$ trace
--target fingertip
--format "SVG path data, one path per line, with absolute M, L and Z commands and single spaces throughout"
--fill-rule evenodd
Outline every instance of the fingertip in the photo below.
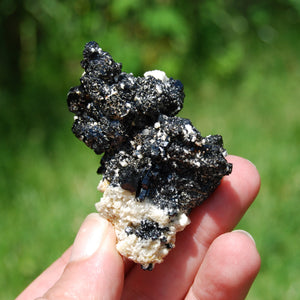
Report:
M 256 247 L 256 243 L 255 240 L 252 235 L 248 232 L 244 230 L 240 229 L 237 229 L 232 232 L 234 233 L 240 233 L 245 235 L 250 238 L 250 239 L 254 244 Z
M 254 199 L 257 195 L 260 189 L 261 184 L 261 180 L 259 172 L 257 168 L 254 163 L 253 164 L 250 160 L 237 156 L 233 155 L 229 155 L 227 158 L 228 162 L 232 163 L 233 166 L 231 175 L 229 175 L 229 179 L 235 178 L 240 182 L 244 182 L 248 187 L 249 191 L 250 189 L 252 194 L 252 199 Z M 226 180 L 226 177 L 223 178 Z
M 75 239 L 73 246 L 72 253 L 70 258 L 70 262 L 88 258 L 94 254 L 98 249 L 106 237 L 109 231 L 109 224 L 106 219 L 102 218 L 96 213 L 91 213 L 93 214 L 88 215 L 82 224 Z
M 100 294 L 103 298 L 112 299 L 120 297 L 123 284 L 124 271 L 124 267 L 122 259 L 116 249 L 116 239 L 113 227 L 110 222 L 100 216 L 96 212 L 87 216 L 80 228 L 74 242 L 70 259 L 64 270 L 59 280 L 46 293 L 44 297 L 48 299 L 65 299 L 74 298 L 78 299 L 97 298 Z
M 223 253 L 223 256 L 227 258 L 226 264 L 228 264 L 228 266 L 233 265 L 238 267 L 241 273 L 243 272 L 247 276 L 256 276 L 259 271 L 261 263 L 261 259 L 258 251 L 256 247 L 255 239 L 253 237 L 249 232 L 240 229 L 227 233 L 225 233 L 218 237 L 215 241 L 214 247 L 219 251 Z
M 259 271 L 261 262 L 260 256 L 252 239 L 246 232 L 239 231 L 232 232 L 223 234 L 214 240 L 209 249 L 199 269 L 193 285 L 190 290 L 188 299 L 244 299 L 249 291 L 250 287 Z
M 217 240 L 216 238 L 215 251 L 224 258 L 218 262 L 223 266 L 219 280 L 223 281 L 224 287 L 226 287 L 229 294 L 242 294 L 241 300 L 247 294 L 250 287 L 259 272 L 261 264 L 261 258 L 256 246 L 255 240 L 251 234 L 241 229 L 221 235 Z M 237 288 L 240 287 L 240 292 Z
M 207 257 L 214 257 L 215 264 L 219 264 L 226 268 L 227 266 L 236 267 L 240 268 L 241 266 L 249 271 L 250 269 L 256 272 L 259 265 L 260 267 L 260 256 L 257 250 L 256 245 L 252 236 L 248 232 L 241 230 L 236 230 L 231 232 L 225 233 L 216 238 L 208 250 Z

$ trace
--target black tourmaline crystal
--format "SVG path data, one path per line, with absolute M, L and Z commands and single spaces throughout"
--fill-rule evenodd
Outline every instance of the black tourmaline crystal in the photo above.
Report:
M 222 136 L 216 135 L 202 137 L 189 120 L 175 116 L 182 108 L 184 96 L 183 86 L 180 80 L 168 79 L 162 71 L 147 72 L 143 77 L 135 77 L 122 71 L 122 65 L 115 62 L 109 54 L 101 49 L 96 42 L 88 42 L 85 47 L 81 64 L 85 71 L 80 79 L 81 85 L 70 89 L 68 96 L 68 102 L 69 110 L 75 114 L 74 123 L 72 129 L 75 135 L 98 154 L 104 153 L 98 172 L 113 186 L 119 186 L 136 194 L 136 201 L 141 202 L 146 199 L 158 207 L 165 210 L 170 217 L 181 212 L 189 213 L 192 208 L 198 205 L 210 195 L 219 184 L 223 176 L 231 173 L 232 165 L 225 160 L 226 152 L 223 148 Z M 146 220 L 141 223 L 139 228 L 127 228 L 127 232 L 134 232 L 141 237 L 145 233 L 145 238 L 163 238 L 163 234 L 167 229 L 161 228 L 155 223 Z

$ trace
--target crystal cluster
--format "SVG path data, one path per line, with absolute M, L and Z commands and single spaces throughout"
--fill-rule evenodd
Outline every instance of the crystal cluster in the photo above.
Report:
M 211 194 L 219 184 L 223 176 L 231 173 L 232 165 L 225 160 L 226 152 L 223 147 L 222 137 L 218 135 L 203 137 L 190 121 L 176 116 L 183 106 L 184 95 L 182 83 L 166 76 L 163 71 L 150 71 L 145 73 L 143 77 L 135 77 L 122 71 L 122 65 L 114 61 L 109 53 L 102 50 L 96 42 L 88 42 L 85 47 L 81 64 L 84 70 L 79 86 L 70 89 L 67 99 L 69 110 L 75 114 L 72 130 L 77 137 L 98 154 L 103 154 L 98 172 L 103 175 L 98 187 L 104 193 L 102 198 L 96 207 L 100 214 L 114 224 L 118 240 L 117 248 L 121 254 L 141 264 L 144 269 L 151 270 L 155 263 L 160 263 L 174 246 L 176 232 L 182 230 L 189 222 L 188 214 L 192 208 L 197 206 Z

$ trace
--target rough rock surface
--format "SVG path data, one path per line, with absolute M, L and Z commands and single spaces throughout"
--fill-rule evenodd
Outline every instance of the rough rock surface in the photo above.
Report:
M 144 269 L 151 270 L 155 263 L 160 263 L 174 246 L 176 232 L 182 230 L 189 222 L 188 214 L 192 208 L 197 206 L 211 194 L 219 184 L 223 176 L 231 173 L 232 165 L 225 160 L 226 152 L 223 147 L 222 137 L 218 135 L 202 136 L 188 119 L 176 117 L 183 105 L 184 94 L 182 82 L 167 77 L 163 71 L 150 71 L 145 73 L 143 77 L 135 77 L 122 71 L 122 65 L 114 61 L 109 53 L 102 50 L 96 42 L 88 42 L 85 47 L 81 64 L 84 69 L 79 86 L 70 89 L 67 99 L 69 110 L 75 114 L 72 130 L 77 137 L 98 154 L 103 154 L 98 172 L 103 175 L 98 188 L 104 195 L 96 207 L 100 214 L 112 222 L 115 227 L 118 241 L 117 248 L 121 254 L 142 265 Z

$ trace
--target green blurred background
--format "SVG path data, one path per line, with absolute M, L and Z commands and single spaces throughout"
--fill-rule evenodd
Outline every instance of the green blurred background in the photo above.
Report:
M 262 177 L 261 193 L 238 226 L 252 233 L 262 257 L 261 271 L 250 292 L 247 299 L 300 299 L 300 248 L 299 244 L 300 174 L 300 112 L 299 108 L 300 86 L 300 0 L 199 1 L 161 0 L 151 1 L 129 0 L 100 1 L 68 0 L 1 0 L 0 5 L 1 68 L 0 81 L 0 128 L 1 132 L 0 151 L 0 223 L 1 227 L 0 250 L 0 299 L 12 299 L 71 244 L 82 221 L 88 213 L 95 211 L 94 205 L 101 195 L 95 190 L 100 177 L 95 173 L 100 159 L 71 133 L 73 117 L 67 110 L 66 95 L 70 87 L 78 84 L 82 71 L 80 64 L 84 43 L 94 39 L 119 62 L 123 62 L 123 70 L 139 75 L 150 69 L 163 69 L 168 76 L 181 80 L 185 87 L 186 98 L 184 108 L 180 115 L 191 119 L 194 125 L 205 135 L 218 133 L 223 135 L 225 146 L 229 153 L 246 157 L 255 163 Z

